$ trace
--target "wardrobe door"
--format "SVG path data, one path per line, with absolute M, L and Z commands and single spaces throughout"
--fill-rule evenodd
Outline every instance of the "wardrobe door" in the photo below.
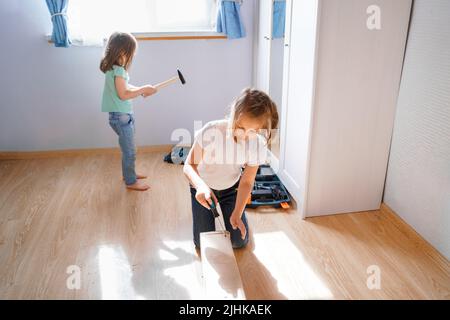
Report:
M 316 78 L 311 143 L 307 206 L 307 216 L 313 216 L 380 209 L 381 205 L 400 81 L 411 10 L 411 0 L 328 0 L 321 2 Z
M 289 0 L 287 4 L 285 0 L 277 0 L 273 2 L 273 31 L 271 43 L 270 66 L 270 82 L 269 95 L 276 104 L 280 122 L 282 121 L 281 117 L 282 113 L 283 79 L 284 68 L 285 50 L 288 50 L 288 37 L 286 27 L 290 22 L 286 23 L 286 5 L 290 4 Z M 278 160 L 280 156 L 280 136 L 278 131 L 273 133 L 270 145 L 271 157 L 271 163 L 272 167 L 278 167 Z M 290 15 L 290 9 L 288 13 Z
M 280 128 L 281 142 L 279 176 L 295 200 L 300 213 L 304 216 L 304 205 L 307 188 L 310 141 L 311 114 L 313 105 L 316 49 L 316 34 L 319 0 L 296 0 L 287 2 L 287 26 L 286 30 L 283 87 L 283 103 Z
M 256 52 L 257 61 L 256 64 L 256 88 L 268 93 L 270 88 L 270 66 L 271 42 L 273 11 L 273 0 L 259 0 L 259 13 L 258 30 Z

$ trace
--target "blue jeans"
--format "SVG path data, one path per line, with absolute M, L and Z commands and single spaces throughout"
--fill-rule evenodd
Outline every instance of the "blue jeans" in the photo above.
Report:
M 134 133 L 135 135 L 135 125 L 134 127 L 135 120 L 133 114 L 117 112 L 109 112 L 109 123 L 112 128 L 116 133 L 118 135 L 120 148 L 122 153 L 122 173 L 126 184 L 129 185 L 133 184 L 137 181 L 135 170 L 135 163 L 136 155 Z
M 240 230 L 238 229 L 234 230 L 230 223 L 230 217 L 235 207 L 237 192 L 238 182 L 233 186 L 224 190 L 212 190 L 216 196 L 221 208 L 226 230 L 229 231 L 233 248 L 241 248 L 247 245 L 249 237 L 249 230 L 246 216 L 244 211 L 241 218 L 247 231 L 245 239 L 242 239 Z M 191 186 L 190 190 L 191 192 L 191 197 L 193 220 L 193 237 L 194 243 L 197 248 L 200 248 L 200 233 L 204 232 L 215 231 L 215 219 L 213 213 L 198 202 L 195 197 L 196 189 Z

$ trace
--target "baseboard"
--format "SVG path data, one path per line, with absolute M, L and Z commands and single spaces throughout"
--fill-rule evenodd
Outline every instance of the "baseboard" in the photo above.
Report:
M 417 231 L 413 227 L 388 205 L 385 203 L 383 201 L 380 207 L 380 210 L 389 214 L 394 218 L 394 222 L 400 230 L 403 228 L 408 228 L 408 232 L 411 234 L 414 234 L 416 243 L 422 243 L 424 244 L 420 250 L 424 250 L 426 249 L 435 254 L 437 258 L 441 259 L 447 264 L 449 260 L 430 242 L 426 239 Z
M 36 151 L 0 151 L 0 160 L 12 160 L 35 159 L 45 158 L 64 157 L 87 156 L 91 155 L 112 154 L 120 154 L 120 148 L 94 148 L 92 149 L 72 149 L 58 150 Z M 172 149 L 173 145 L 154 145 L 152 146 L 145 146 L 137 147 L 137 153 L 162 152 L 168 152 Z

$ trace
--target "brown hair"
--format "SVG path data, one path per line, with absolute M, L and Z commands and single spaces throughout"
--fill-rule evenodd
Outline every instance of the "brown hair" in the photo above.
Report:
M 278 127 L 279 118 L 276 104 L 267 94 L 262 91 L 252 88 L 245 88 L 234 102 L 231 108 L 230 116 L 229 117 L 231 121 L 230 124 L 232 130 L 236 130 L 236 123 L 241 116 L 244 115 L 250 116 L 251 118 L 264 120 L 265 124 L 263 129 L 267 130 L 268 134 L 266 137 L 268 143 L 270 143 L 272 136 L 271 130 Z
M 137 41 L 131 34 L 123 32 L 114 32 L 110 37 L 107 44 L 105 51 L 104 56 L 101 61 L 100 66 L 100 70 L 104 73 L 112 69 L 113 65 L 120 65 L 119 60 L 122 55 L 125 57 L 125 62 L 123 66 L 127 71 L 131 64 L 137 45 Z

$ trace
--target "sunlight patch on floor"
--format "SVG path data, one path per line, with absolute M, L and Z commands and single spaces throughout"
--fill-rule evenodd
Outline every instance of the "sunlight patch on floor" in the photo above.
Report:
M 270 273 L 277 283 L 278 288 L 280 292 L 289 299 L 333 299 L 332 293 L 320 278 L 313 270 L 305 259 L 303 255 L 286 235 L 284 232 L 278 231 L 277 232 L 261 233 L 257 233 L 253 235 L 255 244 L 254 254 L 258 259 Z
M 112 300 L 121 299 L 143 299 L 143 297 L 136 294 L 133 286 L 132 279 L 133 275 L 129 261 L 122 247 L 120 246 L 109 246 L 105 245 L 98 248 L 98 263 L 101 286 L 102 299 L 108 299 Z
M 204 299 L 204 291 L 199 273 L 201 270 L 201 262 L 196 256 L 193 247 L 192 241 L 163 241 L 164 248 L 159 249 L 159 257 L 163 260 L 167 261 L 167 265 L 164 269 L 163 274 L 173 279 L 177 284 L 185 289 L 189 295 L 189 299 Z

